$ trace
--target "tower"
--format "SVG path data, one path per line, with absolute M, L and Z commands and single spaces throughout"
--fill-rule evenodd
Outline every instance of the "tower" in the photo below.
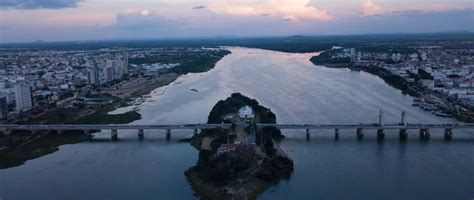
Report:
M 16 110 L 20 111 L 25 109 L 29 109 L 32 108 L 32 101 L 31 90 L 30 86 L 27 85 L 23 83 L 22 83 L 15 85 L 14 89 L 15 93 Z

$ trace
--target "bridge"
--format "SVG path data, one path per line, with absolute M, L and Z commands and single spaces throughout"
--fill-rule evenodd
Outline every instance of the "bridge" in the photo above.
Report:
M 259 129 L 270 127 L 274 127 L 280 129 L 295 129 L 306 130 L 306 137 L 310 139 L 310 130 L 334 130 L 335 139 L 339 138 L 340 129 L 351 129 L 356 130 L 357 138 L 361 139 L 364 135 L 363 130 L 377 130 L 377 134 L 378 138 L 383 139 L 385 135 L 384 130 L 399 130 L 400 139 L 406 139 L 408 135 L 407 130 L 419 130 L 420 138 L 423 139 L 428 139 L 430 135 L 430 129 L 440 129 L 444 130 L 445 139 L 452 139 L 453 133 L 453 129 L 474 129 L 474 124 L 470 123 L 450 124 L 410 124 L 401 122 L 397 124 L 384 124 L 380 123 L 364 124 L 255 124 L 256 128 Z M 231 129 L 232 124 L 199 124 L 165 125 L 115 124 L 52 124 L 32 125 L 10 124 L 1 124 L 0 128 L 3 132 L 15 130 L 27 130 L 32 132 L 32 133 L 40 131 L 56 131 L 59 133 L 70 130 L 80 130 L 89 133 L 92 131 L 101 130 L 110 130 L 112 139 L 117 141 L 118 135 L 118 130 L 137 130 L 139 138 L 143 140 L 144 134 L 144 130 L 166 130 L 166 138 L 170 138 L 172 129 L 183 129 L 194 130 L 194 134 L 198 134 L 199 130 L 219 128 L 226 129 Z M 250 124 L 237 124 L 238 127 L 246 127 Z

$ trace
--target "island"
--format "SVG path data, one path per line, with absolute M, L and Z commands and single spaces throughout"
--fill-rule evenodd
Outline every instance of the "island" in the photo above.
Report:
M 192 138 L 191 143 L 199 152 L 199 157 L 196 165 L 187 170 L 185 174 L 197 196 L 203 199 L 256 199 L 258 195 L 281 180 L 289 178 L 293 170 L 293 161 L 279 147 L 278 142 L 284 138 L 279 129 L 272 126 L 257 128 L 256 123 L 271 124 L 276 124 L 276 116 L 271 110 L 262 106 L 255 100 L 238 93 L 234 93 L 228 99 L 219 101 L 210 112 L 207 123 L 211 124 L 222 123 L 232 124 L 229 130 L 219 129 L 206 129 Z

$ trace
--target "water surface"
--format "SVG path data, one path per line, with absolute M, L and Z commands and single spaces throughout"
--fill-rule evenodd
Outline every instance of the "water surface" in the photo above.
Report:
M 384 110 L 384 122 L 400 122 L 400 114 L 403 109 L 407 112 L 407 121 L 411 123 L 449 123 L 455 120 L 441 118 L 411 106 L 412 98 L 389 86 L 382 79 L 364 72 L 353 72 L 342 69 L 332 69 L 313 65 L 308 59 L 315 54 L 293 54 L 262 50 L 232 47 L 232 53 L 221 60 L 214 69 L 208 72 L 183 76 L 170 85 L 153 91 L 152 97 L 139 106 L 143 119 L 132 123 L 146 124 L 204 123 L 214 104 L 219 100 L 227 98 L 231 93 L 238 92 L 255 99 L 276 113 L 278 123 L 377 123 L 379 109 Z M 401 199 L 471 199 L 474 195 L 474 160 L 473 133 L 455 131 L 453 141 L 445 142 L 441 132 L 433 132 L 429 142 L 419 141 L 416 132 L 410 131 L 408 142 L 399 142 L 397 133 L 388 131 L 385 142 L 377 142 L 375 133 L 367 131 L 363 141 L 355 140 L 355 130 L 341 131 L 341 139 L 334 141 L 332 131 L 313 131 L 310 141 L 305 140 L 304 131 L 283 131 L 287 138 L 280 144 L 295 162 L 295 170 L 291 178 L 273 187 L 260 196 L 261 199 L 348 199 Z M 151 198 L 170 199 L 195 199 L 183 172 L 196 163 L 197 153 L 189 144 L 178 142 L 181 138 L 191 137 L 192 131 L 173 130 L 171 142 L 164 140 L 164 131 L 147 131 L 143 142 L 138 141 L 136 133 L 132 131 L 120 131 L 118 142 L 110 142 L 108 130 L 100 133 L 91 141 L 78 144 L 61 146 L 58 152 L 29 161 L 24 165 L 0 171 L 0 197 L 4 199 L 109 199 Z

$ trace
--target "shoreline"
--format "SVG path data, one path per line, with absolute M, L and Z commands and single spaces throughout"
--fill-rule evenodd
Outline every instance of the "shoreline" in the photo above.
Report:
M 220 60 L 232 53 L 222 48 L 219 53 L 221 53 L 219 59 L 214 59 L 215 62 L 203 64 L 200 68 L 189 71 L 178 73 L 171 71 L 164 73 L 156 80 L 141 86 L 128 96 L 119 99 L 119 100 L 105 106 L 93 109 L 89 114 L 78 117 L 70 117 L 72 113 L 77 113 L 81 109 L 66 109 L 62 108 L 53 110 L 42 114 L 37 118 L 25 121 L 27 123 L 68 123 L 72 124 L 76 123 L 91 124 L 127 124 L 137 120 L 141 119 L 141 115 L 137 110 L 132 110 L 118 114 L 110 114 L 108 113 L 123 107 L 129 106 L 134 101 L 130 98 L 136 98 L 147 94 L 156 89 L 167 86 L 174 82 L 180 77 L 189 73 L 203 73 L 212 70 Z M 60 134 L 55 131 L 45 131 L 38 135 L 34 135 L 27 133 L 29 131 L 14 131 L 8 135 L 0 131 L 0 160 L 5 161 L 0 166 L 0 170 L 19 166 L 30 160 L 44 156 L 59 150 L 60 146 L 68 144 L 77 144 L 93 137 L 92 132 L 78 131 L 66 131 Z M 48 140 L 43 140 L 48 137 Z
M 339 69 L 348 69 L 356 71 L 363 71 L 370 74 L 378 77 L 382 79 L 385 83 L 389 85 L 395 89 L 400 90 L 403 95 L 407 95 L 414 98 L 419 98 L 424 95 L 424 91 L 419 91 L 423 89 L 410 87 L 409 83 L 402 77 L 391 73 L 391 72 L 384 69 L 373 66 L 354 66 L 349 63 L 331 63 L 319 62 L 312 59 L 318 56 L 314 56 L 309 60 L 316 66 L 320 66 L 328 68 Z M 458 120 L 465 123 L 471 123 L 474 121 L 463 118 L 462 116 L 455 115 L 449 118 L 453 119 Z

